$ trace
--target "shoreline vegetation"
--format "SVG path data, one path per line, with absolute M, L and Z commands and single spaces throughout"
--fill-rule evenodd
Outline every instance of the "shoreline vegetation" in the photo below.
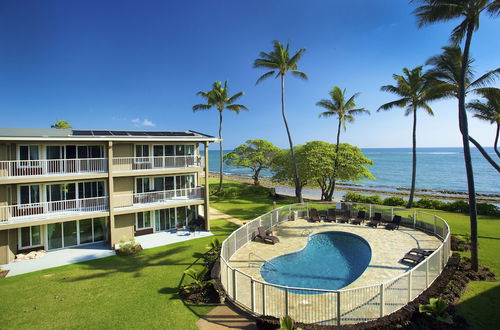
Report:
M 337 183 L 336 191 L 341 192 L 355 192 L 369 195 L 380 194 L 391 197 L 408 197 L 410 190 L 409 188 L 398 187 L 390 188 L 364 186 L 361 184 L 355 184 Z M 428 198 L 440 200 L 457 200 L 468 201 L 468 194 L 465 192 L 442 190 L 438 191 L 422 189 L 415 189 L 415 197 L 422 198 Z M 253 179 L 248 175 L 242 175 L 223 173 L 224 180 L 249 184 L 253 184 Z M 477 198 L 478 202 L 496 204 L 500 204 L 500 194 L 484 194 L 478 193 Z M 260 177 L 259 181 L 262 186 L 270 188 L 279 187 L 293 189 L 295 188 L 293 186 L 280 183 L 274 182 L 268 177 Z M 209 178 L 219 178 L 219 172 L 211 172 L 209 174 Z M 303 188 L 310 189 L 319 190 L 318 187 L 312 186 L 307 186 Z

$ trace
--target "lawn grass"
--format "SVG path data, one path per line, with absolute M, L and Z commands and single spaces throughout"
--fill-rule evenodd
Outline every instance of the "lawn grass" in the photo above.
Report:
M 46 329 L 75 328 L 85 329 L 104 328 L 128 328 L 197 329 L 195 324 L 198 319 L 212 309 L 214 305 L 186 305 L 177 297 L 178 287 L 183 277 L 183 271 L 194 263 L 199 262 L 198 258 L 208 249 L 206 247 L 213 237 L 207 237 L 141 251 L 136 255 L 124 257 L 116 256 L 10 277 L 0 280 L 0 296 L 2 300 L 0 307 L 0 327 L 11 329 Z M 212 230 L 217 238 L 222 240 L 238 227 L 224 220 L 213 220 Z
M 492 282 L 480 282 L 476 281 L 468 284 L 466 292 L 459 302 L 458 307 L 459 311 L 475 329 L 490 329 L 497 328 L 500 323 L 500 315 L 494 306 L 500 306 L 500 281 Z M 500 218 L 488 216 L 478 216 L 478 235 L 480 264 L 491 269 L 499 277 L 500 275 L 500 259 L 498 255 L 500 248 Z M 243 193 L 235 199 L 212 197 L 211 202 L 212 207 L 242 220 L 250 220 L 272 209 L 273 201 L 266 196 L 259 196 Z M 446 220 L 450 227 L 452 234 L 460 236 L 469 235 L 470 231 L 469 215 L 438 210 L 421 209 L 419 210 L 437 215 Z M 234 187 L 245 191 L 245 185 L 236 182 L 224 181 L 224 188 Z M 295 199 L 287 198 L 278 202 L 277 205 L 295 203 Z M 217 181 L 211 179 L 210 184 L 215 186 Z M 471 256 L 466 251 L 463 256 Z

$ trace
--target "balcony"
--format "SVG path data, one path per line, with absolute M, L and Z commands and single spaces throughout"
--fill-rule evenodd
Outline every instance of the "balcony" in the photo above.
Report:
M 91 173 L 107 173 L 107 158 L 85 158 L 83 159 L 61 159 L 39 160 L 22 160 L 0 161 L 0 180 L 10 179 L 24 177 L 58 176 L 59 175 L 92 174 Z
M 135 171 L 152 171 L 166 169 L 180 169 L 203 168 L 204 164 L 202 156 L 191 155 L 189 156 L 166 156 L 144 157 L 113 157 L 113 172 L 117 173 Z
M 120 195 L 114 195 L 115 211 L 123 211 L 135 209 L 148 208 L 159 206 L 163 207 L 172 204 L 177 204 L 185 202 L 198 201 L 204 201 L 204 187 L 198 187 L 196 188 L 190 188 L 173 190 L 163 191 L 155 191 L 143 193 L 139 193 Z
M 25 204 L 0 206 L 0 226 L 3 224 L 7 224 L 27 222 L 41 220 L 87 215 L 90 216 L 94 213 L 107 212 L 108 210 L 108 196 L 99 197 L 79 199 Z

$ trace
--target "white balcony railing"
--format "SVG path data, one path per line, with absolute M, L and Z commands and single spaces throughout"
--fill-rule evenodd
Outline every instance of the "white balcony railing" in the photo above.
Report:
M 188 156 L 168 156 L 146 157 L 113 157 L 113 172 L 121 172 L 141 170 L 152 170 L 172 168 L 180 168 L 203 167 L 203 161 L 204 157 L 193 155 Z
M 173 190 L 163 191 L 155 191 L 143 193 L 126 194 L 122 195 L 117 194 L 113 196 L 114 200 L 114 204 L 116 208 L 135 208 L 148 207 L 155 204 L 160 204 L 162 205 L 172 203 L 176 203 L 180 201 L 197 200 L 203 200 L 204 192 L 204 187 L 198 187 L 196 188 L 190 188 Z
M 108 196 L 101 197 L 78 199 L 35 203 L 14 205 L 0 206 L 0 224 L 5 221 L 42 220 L 50 218 L 55 218 L 87 214 L 87 213 L 102 212 L 108 211 Z
M 87 158 L 85 159 L 61 159 L 39 160 L 22 160 L 0 161 L 0 179 L 16 177 L 41 176 L 53 175 L 70 174 L 99 173 L 107 172 L 107 158 Z

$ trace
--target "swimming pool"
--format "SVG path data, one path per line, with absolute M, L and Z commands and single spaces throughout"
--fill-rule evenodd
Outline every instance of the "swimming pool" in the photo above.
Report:
M 263 264 L 260 272 L 264 280 L 270 283 L 291 287 L 336 290 L 347 286 L 359 277 L 367 267 L 371 259 L 371 249 L 368 243 L 361 237 L 350 233 L 330 231 L 316 234 L 309 236 L 307 245 L 302 250 L 274 258 Z

